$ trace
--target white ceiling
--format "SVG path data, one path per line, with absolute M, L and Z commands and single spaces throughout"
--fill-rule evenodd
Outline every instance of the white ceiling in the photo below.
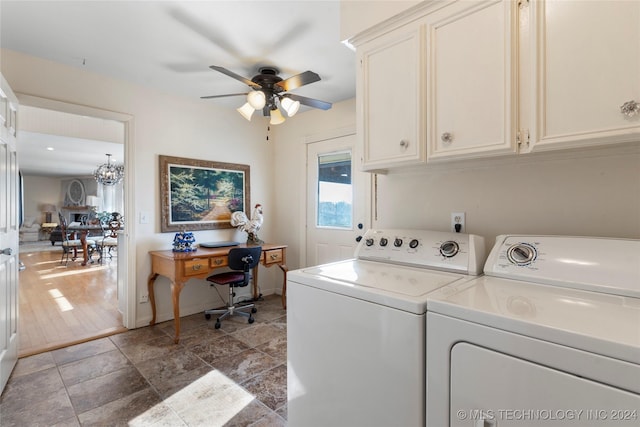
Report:
M 334 103 L 355 97 L 355 53 L 339 42 L 340 1 L 316 0 L 280 1 L 90 1 L 17 1 L 1 0 L 0 5 L 0 46 L 6 48 L 197 100 L 236 109 L 245 101 L 240 97 L 200 100 L 199 96 L 244 92 L 248 88 L 243 83 L 209 69 L 209 65 L 219 65 L 247 78 L 254 77 L 260 66 L 269 65 L 277 67 L 284 78 L 309 70 L 318 73 L 322 80 L 294 90 L 296 94 Z

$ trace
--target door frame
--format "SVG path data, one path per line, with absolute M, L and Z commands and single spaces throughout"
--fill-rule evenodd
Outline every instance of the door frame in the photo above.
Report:
M 127 256 L 117 262 L 126 262 L 126 274 L 124 278 L 117 277 L 123 288 L 123 292 L 118 294 L 124 296 L 125 302 L 119 301 L 118 306 L 122 310 L 123 326 L 128 329 L 134 329 L 136 320 L 136 254 L 134 243 L 135 229 L 134 210 L 135 204 L 134 168 L 135 163 L 134 136 L 134 119 L 132 115 L 102 109 L 88 106 L 69 103 L 20 93 L 15 93 L 21 105 L 35 107 L 73 114 L 80 115 L 121 122 L 124 126 L 124 144 L 125 160 L 124 164 L 125 170 L 123 187 L 125 195 L 123 216 L 128 219 L 123 235 L 126 248 Z
M 356 138 L 356 143 L 354 147 L 352 159 L 359 158 L 362 164 L 362 153 L 361 146 L 358 142 L 355 125 L 342 128 L 335 129 L 305 136 L 304 141 L 304 149 L 301 154 L 303 158 L 301 160 L 305 167 L 304 169 L 305 177 L 301 182 L 301 189 L 300 193 L 305 203 L 300 203 L 301 208 L 299 212 L 300 224 L 304 224 L 304 232 L 300 233 L 300 239 L 299 243 L 300 251 L 300 266 L 307 266 L 307 227 L 310 225 L 307 223 L 308 211 L 313 208 L 306 202 L 309 200 L 308 187 L 308 167 L 307 160 L 308 144 L 354 135 Z M 365 199 L 363 208 L 364 212 L 364 226 L 363 233 L 371 224 L 371 198 L 372 178 L 370 176 L 362 181 L 364 182 Z M 354 173 L 366 173 L 359 169 L 354 169 Z

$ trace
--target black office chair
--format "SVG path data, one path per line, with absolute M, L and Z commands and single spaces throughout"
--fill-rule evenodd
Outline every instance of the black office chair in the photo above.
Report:
M 260 261 L 262 248 L 259 246 L 256 247 L 242 248 L 234 248 L 229 251 L 228 258 L 228 266 L 232 271 L 211 275 L 206 279 L 213 285 L 229 285 L 229 294 L 228 305 L 226 309 L 213 309 L 205 311 L 205 319 L 210 319 L 212 314 L 222 314 L 216 319 L 215 329 L 221 328 L 221 320 L 233 315 L 240 315 L 248 318 L 248 323 L 253 323 L 254 321 L 252 314 L 258 312 L 253 303 L 236 306 L 234 302 L 235 293 L 234 288 L 247 286 L 250 282 L 252 269 L 256 267 Z M 248 313 L 240 310 L 250 310 Z

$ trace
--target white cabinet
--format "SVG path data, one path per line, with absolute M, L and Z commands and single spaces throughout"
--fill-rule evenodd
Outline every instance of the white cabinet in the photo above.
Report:
M 414 22 L 374 38 L 358 47 L 357 101 L 357 133 L 363 145 L 363 170 L 373 170 L 415 164 L 425 163 L 426 159 L 424 110 L 423 105 L 422 45 L 421 26 Z
M 512 0 L 495 0 L 491 1 L 460 2 L 425 16 L 426 34 L 427 126 L 427 157 L 429 162 L 441 159 L 456 158 L 467 158 L 516 152 L 517 94 L 517 61 L 516 38 L 518 21 L 517 16 L 517 5 Z
M 358 133 L 363 149 L 363 169 L 369 171 L 431 162 L 640 141 L 640 1 L 616 0 L 570 1 L 566 0 L 469 0 L 444 2 L 428 1 L 352 39 L 358 53 L 357 96 Z M 624 105 L 637 113 L 620 111 Z
M 640 104 L 640 1 L 611 0 L 583 1 L 542 0 L 529 3 L 528 15 L 531 25 L 530 70 L 524 70 L 531 79 L 531 93 L 522 95 L 529 98 L 531 119 L 528 125 L 531 139 L 531 147 L 533 151 L 640 140 L 640 113 L 630 116 L 623 114 L 620 107 L 630 100 Z

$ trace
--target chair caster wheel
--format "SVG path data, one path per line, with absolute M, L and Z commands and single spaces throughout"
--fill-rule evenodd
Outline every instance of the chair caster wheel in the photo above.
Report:
M 211 314 L 207 313 L 205 313 L 205 318 L 206 320 L 210 320 L 211 316 Z
M 215 329 L 220 329 L 221 325 L 221 324 L 218 320 L 215 324 Z
M 248 323 L 250 324 L 254 323 L 255 319 L 251 317 L 248 319 Z
M 257 310 L 254 306 L 251 310 L 251 313 L 256 313 L 257 311 Z

